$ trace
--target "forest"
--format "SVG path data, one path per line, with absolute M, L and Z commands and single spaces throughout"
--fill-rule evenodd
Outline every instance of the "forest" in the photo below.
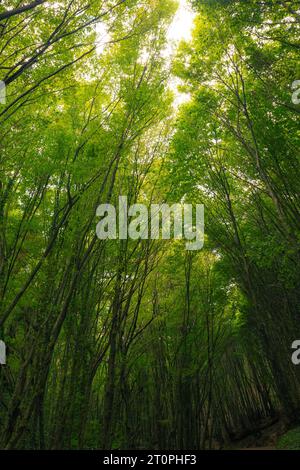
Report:
M 194 19 L 190 38 L 171 44 L 168 33 L 182 1 L 170 0 L 2 0 L 0 6 L 0 337 L 5 349 L 0 367 L 0 449 L 29 449 L 224 449 L 270 447 L 300 448 L 300 349 L 300 248 L 300 60 L 300 1 L 276 0 L 186 0 Z M 99 238 L 96 233 L 98 205 L 117 205 L 120 196 L 126 196 L 129 204 L 200 204 L 204 205 L 204 244 L 200 250 L 187 250 L 184 238 Z

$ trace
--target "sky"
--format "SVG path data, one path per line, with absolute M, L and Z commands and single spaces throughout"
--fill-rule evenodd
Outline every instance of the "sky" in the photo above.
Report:
M 170 26 L 167 37 L 168 41 L 168 45 L 166 49 L 166 54 L 170 56 L 174 54 L 178 45 L 181 40 L 189 41 L 191 39 L 191 35 L 193 27 L 193 21 L 195 17 L 195 13 L 191 9 L 191 8 L 188 4 L 187 0 L 179 0 L 179 7 L 173 20 L 172 24 Z M 177 108 L 181 104 L 188 101 L 191 95 L 179 92 L 177 88 L 180 83 L 180 79 L 173 78 L 170 84 L 171 88 L 175 94 L 174 107 Z
M 191 9 L 188 5 L 187 0 L 179 0 L 179 7 L 172 23 L 169 29 L 168 36 L 168 40 L 172 41 L 189 40 L 191 37 L 191 32 L 193 25 L 193 21 L 195 14 L 191 10 Z
M 191 33 L 193 26 L 193 20 L 195 16 L 188 4 L 187 0 L 178 0 L 179 6 L 173 21 L 170 26 L 167 37 L 169 44 L 168 50 L 170 54 L 176 47 L 181 40 L 185 40 L 188 41 L 191 37 Z M 96 25 L 96 30 L 98 34 L 97 43 L 98 41 L 98 52 L 101 53 L 105 46 L 105 41 L 109 39 L 106 31 L 105 24 L 101 22 Z
M 193 21 L 195 17 L 195 13 L 191 9 L 187 0 L 178 0 L 179 6 L 174 18 L 169 28 L 167 36 L 168 43 L 164 51 L 164 56 L 171 57 L 175 54 L 177 46 L 182 39 L 187 41 L 191 39 L 191 34 L 193 27 Z M 97 49 L 98 54 L 102 53 L 105 47 L 105 43 L 109 38 L 106 31 L 105 24 L 100 22 L 96 27 L 96 30 L 98 34 L 97 41 L 98 42 Z M 175 94 L 174 107 L 177 108 L 181 103 L 186 102 L 189 98 L 189 94 L 181 93 L 177 90 L 177 86 L 181 83 L 178 79 L 173 78 L 170 84 L 171 89 L 173 90 Z

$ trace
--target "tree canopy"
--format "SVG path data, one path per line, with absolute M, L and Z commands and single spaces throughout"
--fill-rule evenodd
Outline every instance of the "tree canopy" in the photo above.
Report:
M 0 105 L 0 338 L 6 345 L 6 364 L 0 365 L 0 447 L 4 449 L 193 449 L 230 448 L 234 442 L 280 420 L 286 428 L 300 422 L 300 367 L 291 362 L 293 340 L 299 339 L 300 280 L 299 276 L 300 204 L 299 105 L 292 98 L 294 81 L 300 80 L 299 57 L 300 2 L 280 0 L 190 0 L 196 18 L 191 39 L 180 43 L 173 58 L 168 56 L 168 30 L 179 5 L 175 0 L 23 0 L 4 0 L 0 7 L 0 79 L 5 85 L 7 100 Z M 96 234 L 96 208 L 105 202 L 117 206 L 119 195 L 126 195 L 130 204 L 205 204 L 205 244 L 200 251 L 186 251 L 184 239 L 99 239 Z M 176 79 L 190 99 L 177 109 L 172 83 Z

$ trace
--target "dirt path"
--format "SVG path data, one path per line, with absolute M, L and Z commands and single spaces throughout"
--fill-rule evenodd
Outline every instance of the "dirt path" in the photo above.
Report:
M 276 450 L 276 447 L 252 447 L 248 448 L 244 448 L 238 450 Z
M 273 424 L 234 443 L 232 448 L 238 450 L 276 450 L 276 444 L 278 439 L 286 430 L 285 426 L 282 421 L 278 421 Z

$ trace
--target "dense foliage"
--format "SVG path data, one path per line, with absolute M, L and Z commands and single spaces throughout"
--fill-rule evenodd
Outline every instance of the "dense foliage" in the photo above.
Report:
M 6 103 L 0 104 L 0 338 L 7 344 L 7 364 L 0 367 L 0 447 L 8 449 L 120 448 L 195 449 L 222 447 L 281 418 L 288 425 L 300 422 L 300 369 L 291 360 L 291 343 L 300 337 L 299 319 L 300 291 L 299 264 L 300 215 L 299 106 L 291 101 L 293 81 L 300 79 L 299 60 L 300 2 L 280 0 L 191 0 L 196 16 L 192 40 L 181 43 L 171 65 L 167 51 L 167 31 L 178 6 L 174 0 L 41 0 L 32 2 L 4 0 L 0 8 L 0 78 L 6 85 Z M 96 235 L 96 207 L 101 203 L 118 204 L 118 195 L 127 195 L 129 203 L 191 202 L 205 205 L 205 247 L 200 251 L 186 251 L 184 240 L 99 240 Z M 191 97 L 176 113 L 170 85 L 176 75 L 182 90 Z

